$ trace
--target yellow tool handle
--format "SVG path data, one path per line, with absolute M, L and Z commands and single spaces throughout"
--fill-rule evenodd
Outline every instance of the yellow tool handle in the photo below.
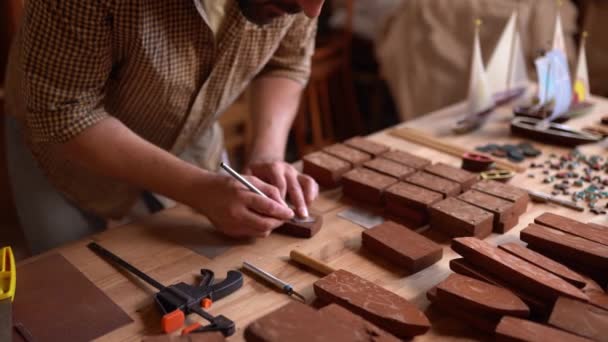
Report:
M 316 271 L 322 274 L 327 275 L 336 271 L 337 270 L 323 262 L 319 260 L 306 255 L 296 250 L 292 250 L 290 253 L 290 259 L 302 265 L 307 266 Z
M 9 299 L 13 300 L 14 298 L 16 286 L 16 271 L 15 260 L 12 251 L 11 247 L 5 247 L 0 250 L 0 300 Z

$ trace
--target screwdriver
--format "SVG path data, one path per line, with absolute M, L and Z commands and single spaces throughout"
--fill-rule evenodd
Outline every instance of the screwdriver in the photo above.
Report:
M 303 302 L 307 301 L 304 296 L 295 291 L 291 285 L 283 281 L 271 274 L 259 268 L 248 262 L 244 261 L 243 264 L 243 268 L 255 274 L 268 282 L 281 290 L 286 294 L 290 296 L 294 296 L 298 298 Z

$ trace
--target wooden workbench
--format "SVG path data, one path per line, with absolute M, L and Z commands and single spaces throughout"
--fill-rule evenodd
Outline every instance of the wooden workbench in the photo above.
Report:
M 213 232 L 206 220 L 185 207 L 169 209 L 136 223 L 110 229 L 91 238 L 165 284 L 170 284 L 180 281 L 193 282 L 200 268 L 210 268 L 221 278 L 229 269 L 239 269 L 245 259 L 291 283 L 310 300 L 314 298 L 312 284 L 319 276 L 288 262 L 289 250 L 296 249 L 326 261 L 334 267 L 347 269 L 407 298 L 423 309 L 427 308 L 426 291 L 450 274 L 448 262 L 457 255 L 449 249 L 449 239 L 443 239 L 445 249 L 443 259 L 432 267 L 410 276 L 402 270 L 360 250 L 361 227 L 336 215 L 353 203 L 341 198 L 340 190 L 322 193 L 311 209 L 324 215 L 324 228 L 310 240 L 293 238 L 275 234 L 265 239 L 245 241 L 231 240 Z M 126 277 L 85 247 L 90 240 L 85 240 L 57 249 L 64 256 L 104 291 L 133 318 L 134 323 L 106 335 L 101 340 L 137 341 L 143 334 L 159 334 L 158 314 L 152 300 L 153 289 Z M 215 303 L 210 312 L 227 316 L 236 322 L 238 329 L 230 341 L 241 341 L 244 329 L 250 322 L 290 301 L 288 297 L 246 275 L 244 287 L 234 294 Z M 422 129 L 455 144 L 461 144 L 470 148 L 492 142 L 522 141 L 509 136 L 508 119 L 511 115 L 507 107 L 501 108 L 482 130 L 470 135 L 457 137 L 450 135 L 449 126 L 465 107 L 459 104 L 410 122 L 405 125 Z M 467 326 L 430 308 L 427 313 L 434 326 L 426 335 L 415 338 L 420 341 L 446 339 L 462 340 L 483 338 Z M 579 213 L 559 207 L 534 204 L 529 207 L 516 228 L 505 235 L 493 235 L 486 240 L 495 243 L 518 240 L 519 231 L 541 213 L 548 210 L 569 215 L 583 221 L 598 217 L 587 212 Z M 459 166 L 460 160 L 429 149 L 414 145 L 390 135 L 390 130 L 373 135 L 372 139 L 431 159 L 436 162 L 441 161 Z M 572 126 L 581 126 L 589 122 L 597 123 L 602 114 L 608 114 L 608 100 L 595 99 L 598 104 L 592 114 L 571 122 Z M 510 184 L 541 189 L 540 179 L 531 179 L 524 173 L 513 179 Z M 197 254 L 191 248 L 228 248 L 213 260 Z M 605 146 L 585 147 L 585 151 L 606 154 Z M 553 147 L 539 145 L 545 153 L 567 151 Z M 597 222 L 606 224 L 608 219 L 604 216 Z

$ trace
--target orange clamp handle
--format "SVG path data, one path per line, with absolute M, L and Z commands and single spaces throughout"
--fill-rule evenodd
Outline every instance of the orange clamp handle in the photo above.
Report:
M 164 333 L 171 333 L 177 330 L 183 326 L 185 321 L 185 317 L 184 312 L 178 309 L 170 313 L 164 315 L 161 320 L 161 326 Z
M 181 333 L 182 336 L 187 335 L 201 327 L 202 327 L 202 325 L 198 323 L 193 323 L 193 324 L 183 329 Z

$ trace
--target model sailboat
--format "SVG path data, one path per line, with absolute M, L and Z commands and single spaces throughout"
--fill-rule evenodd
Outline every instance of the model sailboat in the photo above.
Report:
M 469 114 L 459 121 L 452 130 L 457 133 L 465 133 L 473 130 L 479 127 L 483 122 L 485 118 L 496 106 L 490 85 L 483 62 L 479 37 L 479 32 L 481 24 L 481 20 L 476 20 L 476 25 L 473 49 L 473 55 L 470 73 L 467 110 Z
M 493 54 L 488 64 L 488 77 L 495 101 L 497 105 L 501 105 L 517 98 L 524 94 L 527 88 L 529 81 L 527 71 L 519 30 L 517 29 L 518 17 L 516 12 L 513 12 L 500 38 Z

